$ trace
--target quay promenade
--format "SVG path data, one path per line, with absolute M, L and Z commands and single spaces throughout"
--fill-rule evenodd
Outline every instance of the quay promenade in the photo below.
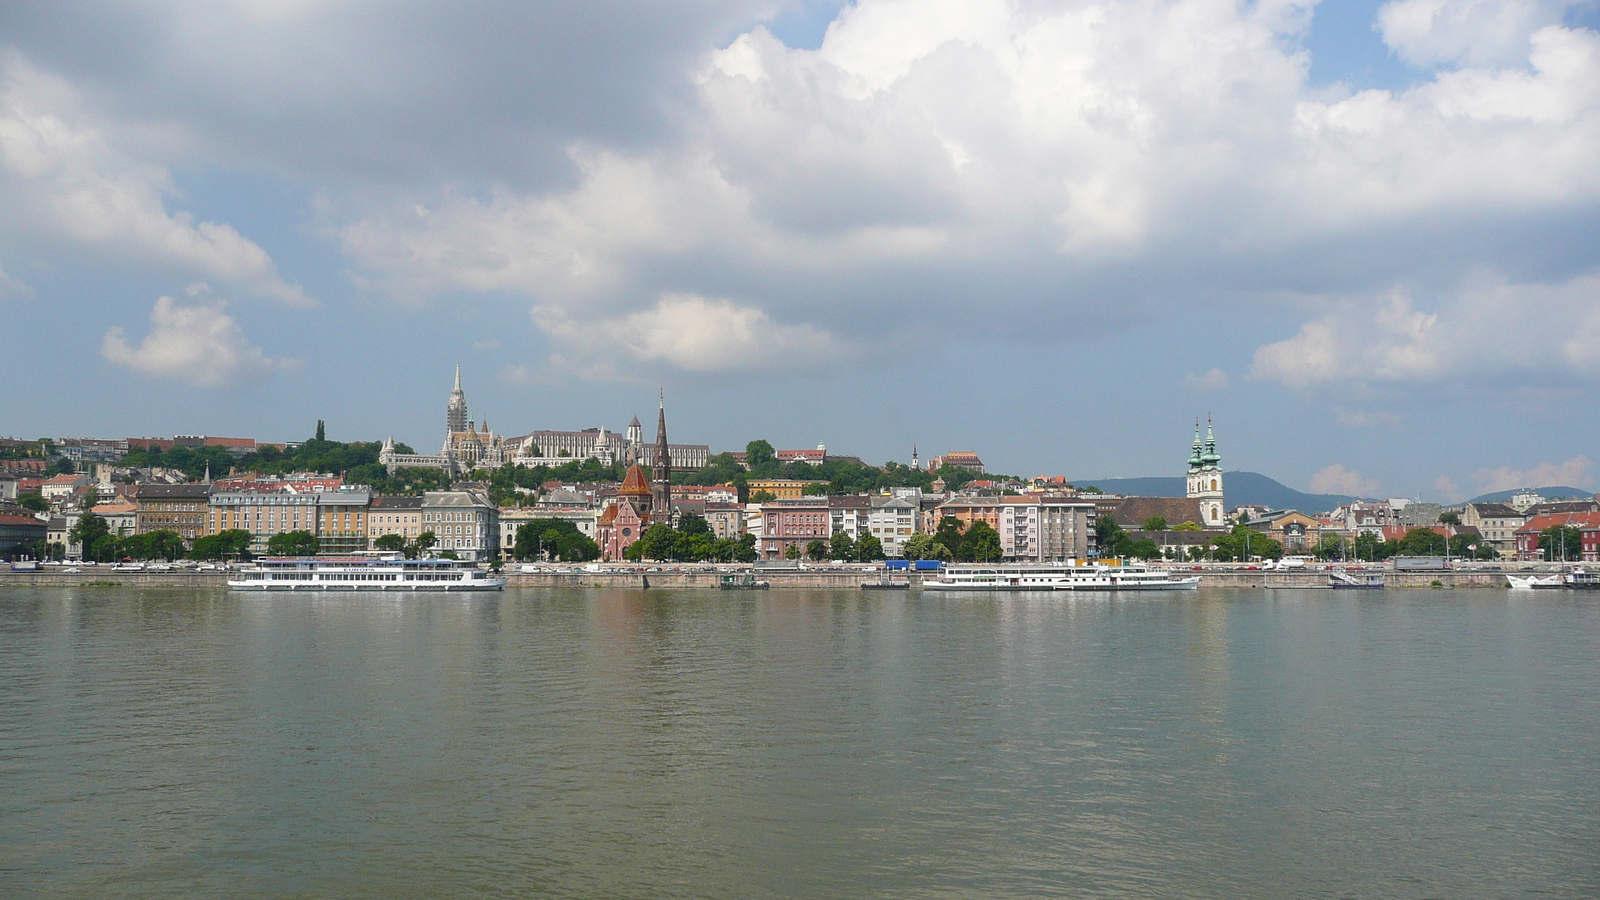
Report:
M 662 567 L 640 570 L 622 568 L 585 571 L 506 572 L 509 588 L 626 588 L 717 589 L 722 572 L 696 567 Z M 35 572 L 0 571 L 0 587 L 125 586 L 129 587 L 160 586 L 186 587 L 225 586 L 226 574 L 219 572 L 112 572 L 109 568 L 77 572 L 46 570 Z M 1328 588 L 1328 572 L 1314 569 L 1282 572 L 1217 570 L 1200 572 L 1200 588 Z M 859 589 L 863 582 L 878 582 L 882 570 L 821 568 L 758 571 L 756 576 L 771 583 L 773 589 Z M 1505 588 L 1509 585 L 1502 571 L 1397 572 L 1382 570 L 1388 588 Z M 893 582 L 920 591 L 924 575 L 895 573 Z

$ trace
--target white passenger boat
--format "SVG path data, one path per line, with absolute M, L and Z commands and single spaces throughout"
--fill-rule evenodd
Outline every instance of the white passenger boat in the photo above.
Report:
M 1109 565 L 1100 563 L 1064 564 L 1034 565 L 960 565 L 947 567 L 940 577 L 922 582 L 924 590 L 955 591 L 1117 591 L 1191 590 L 1198 588 L 1199 576 L 1180 577 L 1166 570 L 1153 570 L 1141 564 Z
M 1506 577 L 1510 588 L 1514 590 L 1553 589 L 1563 587 L 1563 578 L 1559 573 L 1546 576 L 1520 576 L 1508 574 Z
M 257 565 L 241 570 L 227 581 L 231 589 L 243 591 L 411 591 L 450 592 L 503 590 L 507 580 L 467 564 L 445 559 L 411 559 L 350 556 L 346 557 L 303 557 L 262 559 Z
M 1510 588 L 1516 590 L 1573 588 L 1571 589 L 1600 589 L 1600 574 L 1589 570 L 1584 567 L 1578 567 L 1567 572 L 1542 576 L 1526 576 L 1506 575 Z

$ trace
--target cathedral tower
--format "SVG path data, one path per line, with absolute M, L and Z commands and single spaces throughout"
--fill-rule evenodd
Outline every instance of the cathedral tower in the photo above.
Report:
M 456 368 L 454 385 L 447 408 L 447 433 L 453 434 L 467 431 L 468 421 L 468 408 L 461 385 L 459 362 Z
M 666 429 L 663 392 L 661 398 L 658 419 L 658 427 L 652 473 L 652 516 L 655 521 L 670 523 L 671 511 L 671 462 Z
M 1205 441 L 1201 440 L 1197 418 L 1194 439 L 1188 464 L 1187 487 L 1187 498 L 1198 499 L 1202 520 L 1199 524 L 1209 528 L 1220 528 L 1226 525 L 1223 480 L 1223 474 L 1220 468 L 1220 460 L 1210 420 L 1208 419 Z

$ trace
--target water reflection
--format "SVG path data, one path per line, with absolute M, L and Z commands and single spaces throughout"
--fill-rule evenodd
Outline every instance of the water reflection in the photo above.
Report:
M 481 597 L 281 596 L 100 589 L 0 593 L 0 894 L 7 896 L 395 896 L 486 895 L 752 897 L 835 896 L 1497 896 L 1539 890 L 1572 897 L 1600 892 L 1600 776 L 1600 617 L 1594 603 L 1560 595 L 1529 601 L 1494 592 L 1408 592 L 1347 597 L 1328 592 L 1205 592 L 1180 598 L 914 596 L 895 592 L 514 591 Z

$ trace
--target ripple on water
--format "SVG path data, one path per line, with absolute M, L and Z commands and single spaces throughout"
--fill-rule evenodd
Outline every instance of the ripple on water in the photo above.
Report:
M 732 597 L 713 592 L 515 590 L 483 597 L 246 597 L 204 590 L 4 590 L 0 602 L 0 891 L 8 896 L 228 896 L 1077 897 L 1504 896 L 1518 892 L 1600 895 L 1600 604 L 1560 594 L 1532 601 L 1495 592 L 1206 592 L 1183 598 L 913 596 L 895 592 L 777 591 Z

